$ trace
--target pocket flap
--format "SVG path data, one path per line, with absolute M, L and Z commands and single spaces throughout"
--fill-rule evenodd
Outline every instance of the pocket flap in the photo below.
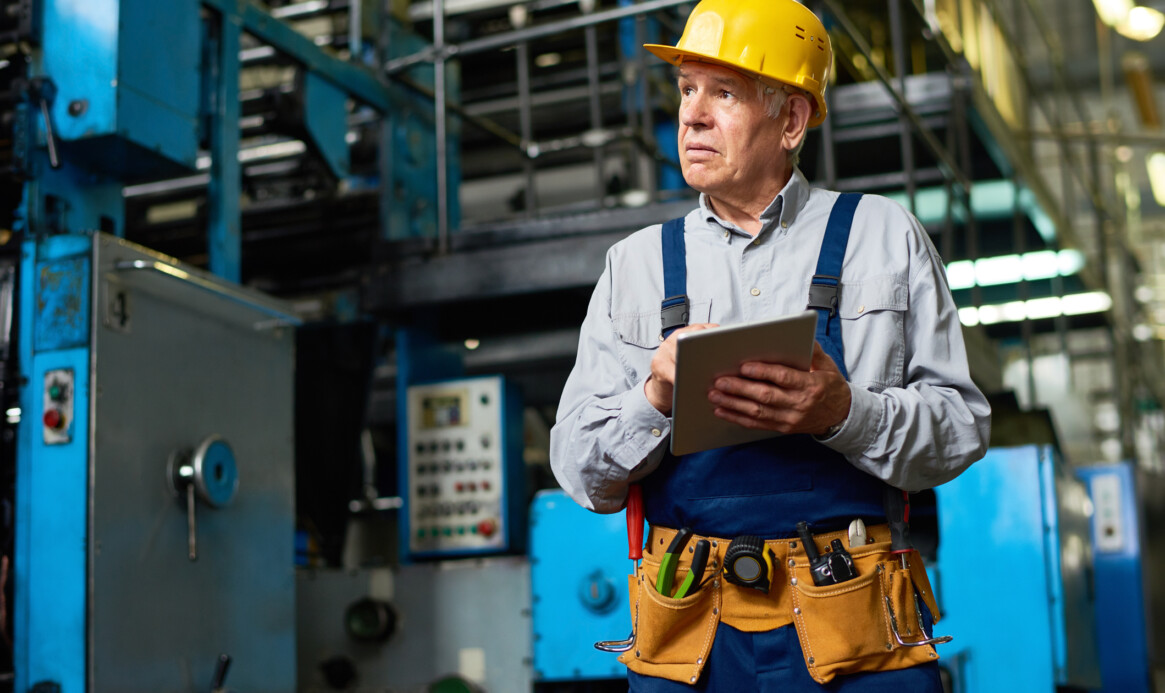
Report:
M 653 309 L 648 309 L 616 315 L 611 318 L 614 330 L 622 341 L 639 347 L 652 349 L 657 348 L 661 341 L 661 321 L 660 310 L 658 306 Z M 709 321 L 710 311 L 710 300 L 691 304 L 689 311 L 689 324 L 705 323 Z
M 892 310 L 905 311 L 908 306 L 908 287 L 905 281 L 895 275 L 884 275 L 868 278 L 858 282 L 843 282 L 839 304 L 839 316 L 844 319 L 856 319 L 869 312 L 881 310 Z

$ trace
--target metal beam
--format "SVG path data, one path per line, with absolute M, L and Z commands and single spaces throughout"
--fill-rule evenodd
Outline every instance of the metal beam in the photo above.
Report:
M 549 23 L 472 40 L 459 44 L 447 45 L 439 52 L 435 47 L 409 55 L 387 61 L 383 67 L 385 73 L 391 76 L 414 65 L 435 60 L 439 57 L 446 59 L 479 53 L 510 46 L 521 42 L 555 35 L 563 32 L 656 11 L 685 4 L 690 0 L 651 0 L 634 5 L 583 15 L 562 21 Z
M 202 0 L 202 4 L 241 24 L 241 29 L 295 60 L 311 71 L 382 113 L 388 112 L 390 108 L 387 85 L 383 83 L 376 73 L 358 64 L 342 60 L 325 52 L 310 39 L 294 30 L 285 22 L 273 16 L 251 0 Z

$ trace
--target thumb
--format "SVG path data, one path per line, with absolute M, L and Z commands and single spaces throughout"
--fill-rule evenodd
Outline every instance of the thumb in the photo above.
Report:
M 840 371 L 832 358 L 825 351 L 820 343 L 815 340 L 810 369 L 810 372 L 819 371 L 830 371 L 840 373 Z

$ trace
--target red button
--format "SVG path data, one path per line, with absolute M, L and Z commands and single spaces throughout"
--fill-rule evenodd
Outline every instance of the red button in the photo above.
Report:
M 492 520 L 481 520 L 477 525 L 478 532 L 485 537 L 490 537 L 497 531 L 497 524 Z
M 481 489 L 484 491 L 489 491 L 491 486 L 489 481 L 484 479 L 481 483 Z
M 48 409 L 43 416 L 43 422 L 45 427 L 54 430 L 62 430 L 64 423 L 63 418 L 59 410 L 53 409 Z

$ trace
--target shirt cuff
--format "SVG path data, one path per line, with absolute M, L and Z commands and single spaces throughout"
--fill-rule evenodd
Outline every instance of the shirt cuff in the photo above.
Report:
M 849 383 L 851 398 L 850 411 L 841 428 L 834 436 L 818 440 L 830 448 L 847 455 L 860 455 L 876 435 L 882 416 L 882 408 L 879 395 Z
M 620 415 L 620 424 L 624 434 L 626 460 L 634 461 L 633 466 L 638 464 L 652 451 L 658 447 L 670 435 L 671 419 L 660 412 L 648 401 L 644 389 L 644 383 L 640 382 L 637 386 L 627 393 L 622 404 L 622 411 Z

